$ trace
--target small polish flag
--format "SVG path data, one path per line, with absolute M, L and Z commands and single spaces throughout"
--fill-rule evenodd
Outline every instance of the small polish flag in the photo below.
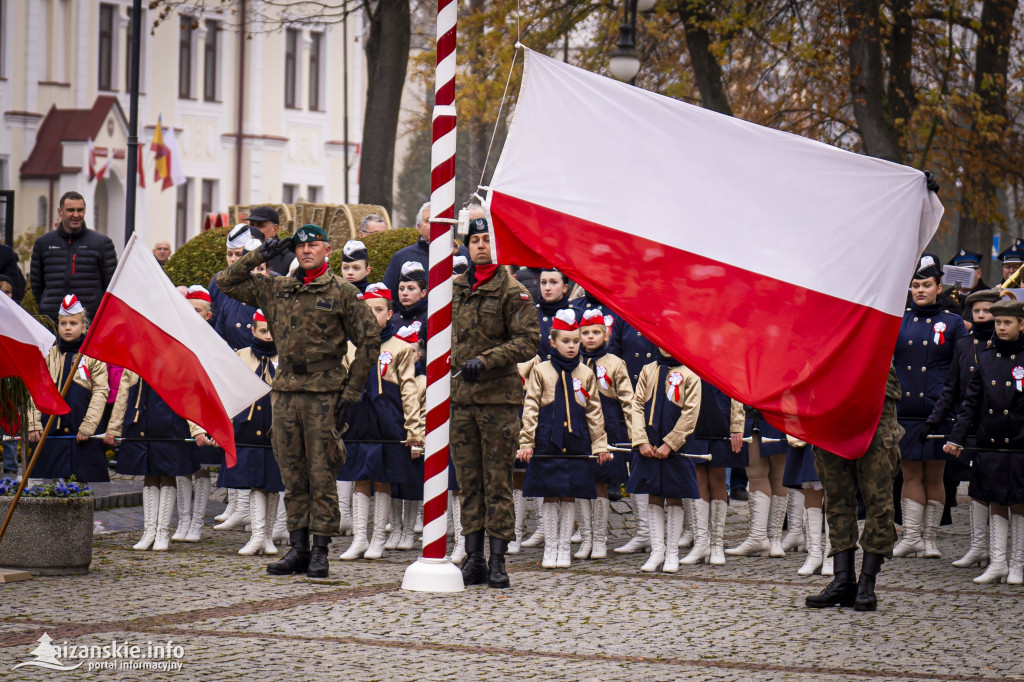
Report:
M 271 387 L 252 372 L 175 288 L 134 232 L 126 248 L 80 349 L 84 355 L 127 368 L 140 375 L 178 415 L 197 424 L 224 448 L 228 467 L 235 465 L 235 444 L 232 417 L 268 393 Z

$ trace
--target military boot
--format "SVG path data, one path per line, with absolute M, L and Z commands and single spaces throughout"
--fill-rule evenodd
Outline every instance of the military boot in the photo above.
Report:
M 488 582 L 488 567 L 483 555 L 484 530 L 480 530 L 465 536 L 465 544 L 467 557 L 461 569 L 465 586 L 478 585 Z
M 279 561 L 267 565 L 267 573 L 273 575 L 288 575 L 306 572 L 310 562 L 309 535 L 308 529 L 304 528 L 288 532 L 291 548 L 287 554 Z
M 314 534 L 312 537 L 312 548 L 306 572 L 307 576 L 313 578 L 325 578 L 329 576 L 328 552 L 332 537 L 328 536 Z
M 834 578 L 819 594 L 806 597 L 805 602 L 807 607 L 814 608 L 820 608 L 836 606 L 854 606 L 858 590 L 857 579 L 854 564 L 856 549 L 852 548 L 838 553 L 834 555 Z
M 510 582 L 505 567 L 505 555 L 508 545 L 507 541 L 494 537 L 490 537 L 490 549 L 488 586 L 492 588 L 510 588 Z
M 875 585 L 876 577 L 884 561 L 884 555 L 865 552 L 862 561 L 862 568 L 854 606 L 856 611 L 875 611 L 877 604 L 875 592 Z

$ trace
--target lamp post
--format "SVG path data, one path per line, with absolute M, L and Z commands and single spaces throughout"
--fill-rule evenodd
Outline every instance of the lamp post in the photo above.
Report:
M 657 0 L 625 0 L 623 10 L 623 21 L 619 27 L 619 40 L 616 48 L 610 56 L 609 67 L 611 74 L 615 78 L 632 84 L 639 70 L 640 63 L 638 54 L 636 50 L 637 20 L 638 12 L 651 12 Z

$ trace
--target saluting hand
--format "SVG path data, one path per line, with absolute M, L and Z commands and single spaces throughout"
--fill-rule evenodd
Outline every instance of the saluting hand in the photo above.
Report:
M 269 260 L 289 251 L 294 251 L 294 239 L 291 237 L 282 239 L 272 238 L 265 241 L 260 248 L 265 260 Z

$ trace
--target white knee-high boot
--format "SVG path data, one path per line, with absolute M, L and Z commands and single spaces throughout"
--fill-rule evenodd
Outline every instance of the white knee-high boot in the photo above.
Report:
M 449 491 L 449 499 L 452 516 L 453 532 L 453 546 L 450 558 L 453 563 L 459 564 L 466 558 L 467 554 L 465 548 L 465 537 L 463 534 L 463 528 L 461 520 L 461 500 L 457 492 Z
M 525 520 L 526 514 L 525 505 L 525 501 L 521 490 L 513 490 L 513 494 L 515 525 L 514 528 L 515 536 L 515 540 L 509 543 L 505 554 L 517 554 L 521 551 L 525 526 Z
M 265 521 L 266 537 L 263 550 L 263 554 L 268 555 L 276 555 L 278 550 L 273 540 L 273 530 L 276 524 L 276 520 L 278 511 L 278 501 L 281 494 L 274 492 L 267 492 Z
M 636 513 L 635 515 L 637 523 L 636 531 L 632 538 L 624 545 L 614 549 L 614 553 L 624 554 L 639 553 L 651 546 L 649 523 L 649 496 L 646 494 L 636 494 L 632 496 L 636 503 Z
M 749 510 L 749 535 L 739 546 L 725 550 L 725 555 L 742 556 L 765 555 L 771 550 L 768 535 L 769 514 L 771 505 L 771 496 L 759 491 L 754 491 L 749 494 L 748 506 Z
M 375 491 L 373 509 L 373 531 L 369 547 L 363 555 L 363 559 L 378 559 L 382 557 L 385 549 L 386 535 L 386 525 L 391 506 L 391 497 L 389 493 Z
M 340 536 L 351 535 L 353 530 L 353 524 L 352 511 L 351 507 L 354 482 L 350 481 L 336 481 L 336 488 L 339 502 L 340 522 L 339 526 Z
M 285 495 L 282 491 L 277 498 L 277 512 L 272 532 L 271 539 L 276 542 L 286 542 L 289 538 L 287 527 L 287 513 L 285 503 Z
M 561 501 L 559 505 L 558 532 L 558 545 L 556 563 L 556 568 L 569 568 L 571 565 L 571 539 L 575 522 L 576 508 L 576 501 Z
M 593 546 L 591 552 L 591 559 L 603 559 L 607 557 L 607 546 L 608 518 L 610 507 L 609 499 L 605 497 L 599 497 L 594 500 L 593 509 Z
M 212 487 L 212 479 L 207 476 L 201 476 L 194 479 L 192 486 L 193 507 L 191 517 L 191 523 L 187 534 L 183 540 L 194 543 L 201 541 L 205 518 L 205 513 Z
M 981 566 L 988 561 L 988 543 L 989 507 L 976 500 L 972 500 L 970 504 L 971 544 L 966 554 L 961 558 L 951 563 L 955 567 L 964 568 L 976 565 Z
M 358 491 L 353 494 L 352 506 L 353 524 L 353 538 L 347 550 L 339 557 L 343 560 L 354 560 L 362 557 L 369 547 L 368 537 L 368 524 L 370 500 L 369 496 Z
M 804 518 L 805 502 L 805 496 L 801 490 L 791 490 L 789 495 L 787 516 L 788 524 L 788 529 L 782 541 L 782 548 L 784 552 L 796 551 L 800 552 L 805 550 Z
M 237 490 L 230 488 L 226 489 L 226 500 L 227 498 L 226 506 L 222 513 L 214 517 L 214 521 L 221 523 L 231 516 L 234 512 L 236 501 Z
M 390 527 L 384 547 L 388 550 L 396 550 L 401 539 L 402 532 L 403 516 L 402 512 L 403 506 L 403 499 L 392 498 L 390 503 L 389 518 Z
M 579 532 L 581 536 L 580 548 L 573 556 L 574 559 L 589 559 L 593 545 L 593 508 L 591 500 L 587 499 L 576 499 L 576 508 L 578 516 Z
M 415 525 L 420 503 L 415 500 L 404 500 L 402 510 L 402 534 L 397 549 L 402 550 L 411 550 L 415 548 Z
M 695 499 L 686 498 L 682 500 L 683 518 L 683 528 L 678 543 L 678 547 L 683 548 L 690 548 L 694 543 L 696 532 L 695 503 Z
M 1017 585 L 1024 583 L 1024 515 L 1011 514 L 1009 519 L 1008 566 L 1007 583 Z
M 994 584 L 1006 581 L 1009 571 L 1007 557 L 1007 550 L 1009 519 L 993 513 L 990 517 L 990 546 L 989 550 L 990 562 L 984 573 L 972 581 L 978 584 Z
M 176 476 L 176 496 L 178 524 L 170 540 L 177 542 L 184 541 L 191 525 L 192 511 L 192 480 L 191 476 Z
M 937 546 L 937 534 L 941 519 L 944 503 L 934 500 L 927 500 L 925 507 L 925 511 L 924 524 L 922 532 L 922 537 L 924 544 L 924 558 L 941 558 L 941 554 Z
M 240 489 L 236 491 L 235 500 L 235 507 L 233 513 L 225 521 L 214 526 L 215 530 L 230 530 L 243 528 L 248 524 L 249 518 L 249 491 Z
M 684 565 L 694 565 L 702 562 L 710 556 L 709 514 L 710 510 L 710 503 L 702 499 L 693 499 L 695 525 L 696 527 L 693 545 L 689 552 L 680 562 Z
M 545 543 L 545 538 L 546 528 L 542 519 L 538 519 L 538 524 L 533 534 L 521 543 L 521 547 L 538 547 Z M 532 498 L 538 510 L 542 510 L 543 504 L 543 498 Z
M 174 487 L 170 486 L 165 486 L 160 488 L 160 497 L 156 528 L 156 536 L 152 547 L 153 551 L 166 551 L 169 547 L 170 536 L 169 533 L 169 527 L 173 508 L 176 502 L 176 491 Z
M 912 500 L 904 498 L 901 501 L 903 525 L 903 533 L 902 537 L 893 549 L 894 558 L 904 557 L 923 553 L 925 548 L 922 533 L 924 514 L 924 506 Z
M 811 576 L 821 570 L 823 561 L 822 540 L 823 512 L 821 507 L 810 507 L 805 509 L 805 523 L 807 555 L 805 561 L 796 573 L 801 576 Z
M 710 555 L 707 562 L 711 565 L 725 565 L 724 540 L 724 532 L 728 505 L 726 500 L 712 500 L 710 504 L 709 519 Z
M 543 529 L 544 545 L 544 551 L 542 567 L 552 569 L 557 567 L 558 551 L 559 502 L 542 502 L 540 509 L 541 511 L 540 525 Z
M 144 486 L 142 493 L 144 517 L 143 523 L 144 527 L 143 535 L 138 543 L 133 546 L 133 550 L 149 550 L 152 546 L 155 540 L 156 534 L 156 526 L 159 510 L 160 488 L 157 486 Z
M 768 537 L 770 547 L 768 556 L 774 558 L 781 558 L 785 556 L 785 552 L 782 543 L 782 529 L 787 516 L 788 502 L 788 496 L 780 496 L 772 495 L 769 514 Z
M 684 506 L 671 505 L 665 508 L 666 525 L 665 556 L 662 571 L 666 573 L 674 573 L 678 571 L 679 565 L 679 537 L 682 533 L 684 518 Z
M 267 506 L 267 497 L 265 493 L 259 490 L 250 490 L 250 500 L 249 504 L 250 514 L 251 535 L 249 541 L 238 551 L 238 555 L 249 556 L 263 552 L 267 538 L 266 520 Z
M 648 513 L 649 535 L 651 547 L 651 552 L 648 559 L 640 569 L 645 572 L 657 572 L 662 566 L 665 559 L 665 508 L 661 505 L 648 504 Z
M 820 572 L 821 576 L 834 576 L 834 568 L 833 559 L 830 555 L 832 547 L 827 520 L 827 514 L 823 511 L 823 528 L 824 532 L 822 556 L 822 564 Z

